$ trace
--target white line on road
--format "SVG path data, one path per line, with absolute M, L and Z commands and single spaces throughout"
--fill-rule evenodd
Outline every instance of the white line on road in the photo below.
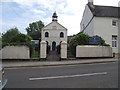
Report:
M 51 79 L 64 78 L 79 77 L 86 76 L 99 75 L 104 75 L 108 73 L 106 72 L 103 72 L 99 73 L 93 73 L 85 74 L 77 75 L 73 75 L 61 76 L 48 77 L 35 78 L 29 78 L 30 81 L 35 80 L 40 80 Z

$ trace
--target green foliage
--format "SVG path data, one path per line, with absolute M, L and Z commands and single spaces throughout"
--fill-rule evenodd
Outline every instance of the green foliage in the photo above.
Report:
M 67 57 L 70 58 L 74 58 L 74 56 L 69 49 L 67 52 Z
M 31 46 L 31 42 L 32 38 L 30 36 L 20 33 L 17 28 L 13 28 L 9 30 L 4 34 L 2 36 L 2 47 L 6 46 L 10 46 L 15 45 L 13 46 L 20 45 L 25 45 L 30 47 Z
M 31 36 L 34 40 L 37 40 L 41 38 L 41 30 L 44 26 L 44 23 L 41 21 L 37 21 L 32 23 L 31 24 L 30 22 L 29 27 L 26 28 L 27 34 L 27 35 Z
M 11 43 L 15 43 L 13 42 L 18 43 L 26 43 L 31 42 L 32 38 L 33 37 L 27 36 L 29 35 L 21 34 L 21 33 L 17 35 L 12 38 Z
M 47 50 L 47 54 L 49 54 L 51 46 L 50 48 L 50 45 L 47 45 L 47 49 L 45 50 Z
M 82 32 L 80 33 L 79 33 L 71 38 L 70 41 L 69 45 L 69 49 L 74 56 L 76 55 L 76 46 L 79 45 L 88 45 L 88 41 L 89 37 L 88 35 Z
M 39 52 L 38 52 L 33 49 L 32 48 L 31 55 L 30 54 L 31 58 L 39 58 L 40 57 Z
M 57 50 L 58 54 L 60 54 L 61 46 L 59 45 L 57 45 Z
M 2 42 L 6 43 L 10 43 L 13 37 L 19 34 L 20 33 L 18 29 L 16 27 L 14 28 L 9 29 L 6 33 L 2 34 Z
M 101 41 L 99 45 L 104 46 L 111 46 L 108 44 L 106 44 L 104 39 L 97 35 L 95 36 L 98 37 L 102 40 Z

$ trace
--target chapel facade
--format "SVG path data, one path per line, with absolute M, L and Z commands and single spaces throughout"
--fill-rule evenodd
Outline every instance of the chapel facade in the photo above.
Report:
M 67 29 L 59 23 L 58 22 L 58 17 L 56 13 L 57 12 L 54 12 L 52 18 L 52 22 L 47 25 L 46 26 L 42 28 L 41 36 L 41 40 L 44 41 L 46 41 L 49 46 L 50 44 L 51 50 L 52 51 L 56 51 L 56 49 L 57 45 L 61 45 L 59 44 L 63 41 L 67 42 Z

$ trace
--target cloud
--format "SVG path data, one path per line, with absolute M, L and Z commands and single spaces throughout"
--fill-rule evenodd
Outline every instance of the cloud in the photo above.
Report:
M 34 12 L 38 14 L 45 14 L 45 12 L 41 10 L 35 9 L 31 9 L 31 12 Z
M 9 8 L 14 9 L 14 14 L 15 14 L 19 17 L 15 17 L 11 19 L 13 20 L 9 19 L 13 16 L 5 17 L 9 20 L 7 21 L 5 21 L 3 27 L 7 27 L 16 26 L 20 28 L 21 32 L 26 33 L 24 29 L 29 26 L 27 25 L 35 21 L 42 20 L 45 24 L 45 25 L 51 22 L 52 20 L 52 18 L 51 18 L 54 11 L 56 11 L 58 15 L 58 22 L 64 26 L 68 29 L 68 35 L 72 35 L 77 33 L 80 32 L 80 24 L 83 13 L 85 6 L 86 5 L 88 0 L 10 0 L 11 1 L 9 2 L 13 2 L 17 4 L 17 6 L 11 6 L 7 5 L 8 10 L 9 9 Z M 94 4 L 101 5 L 110 5 L 117 6 L 117 3 L 119 0 L 101 0 L 94 0 Z M 7 1 L 5 0 L 1 0 L 4 2 Z M 7 10 L 6 15 L 8 11 Z M 9 0 L 7 0 L 8 2 Z M 11 13 L 13 13 L 12 11 Z M 13 21 L 15 22 L 12 22 Z

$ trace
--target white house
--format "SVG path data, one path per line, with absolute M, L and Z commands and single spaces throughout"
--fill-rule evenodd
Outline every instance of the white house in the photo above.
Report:
M 85 7 L 84 13 L 80 24 L 81 30 L 82 31 L 86 33 L 91 36 L 97 35 L 102 37 L 106 42 L 107 44 L 111 45 L 113 52 L 114 53 L 118 53 L 118 7 L 109 6 L 105 6 L 95 5 L 93 4 L 93 0 L 88 0 L 88 2 Z
M 48 44 L 49 45 L 51 46 L 51 50 L 54 50 L 52 51 L 56 50 L 56 46 L 58 45 L 63 41 L 67 42 L 67 29 L 63 26 L 60 24 L 59 25 L 57 18 L 58 20 L 58 17 L 56 13 L 57 12 L 54 12 L 52 18 L 52 22 L 44 27 L 42 29 L 41 37 L 41 41 L 46 41 Z

